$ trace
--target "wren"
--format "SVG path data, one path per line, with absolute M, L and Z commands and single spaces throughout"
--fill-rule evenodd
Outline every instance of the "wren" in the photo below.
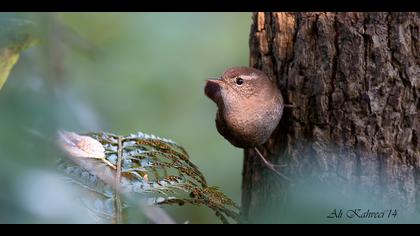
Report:
M 205 87 L 205 95 L 215 102 L 218 108 L 216 116 L 216 127 L 219 133 L 234 146 L 240 148 L 254 148 L 263 161 L 267 166 L 278 174 L 287 179 L 287 177 L 276 171 L 273 164 L 266 160 L 256 147 L 266 143 L 280 122 L 283 113 L 284 103 L 281 93 L 274 82 L 262 71 L 248 67 L 233 67 L 226 70 L 220 78 L 212 78 L 207 80 Z

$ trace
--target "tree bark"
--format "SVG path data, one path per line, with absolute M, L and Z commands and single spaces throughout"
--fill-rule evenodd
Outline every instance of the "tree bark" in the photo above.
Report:
M 294 108 L 285 108 L 281 122 L 269 141 L 259 148 L 268 159 L 275 163 L 287 164 L 279 171 L 292 178 L 292 182 L 279 178 L 262 163 L 253 150 L 245 150 L 243 175 L 242 214 L 245 222 L 288 222 L 300 219 L 293 210 L 299 210 L 308 222 L 325 221 L 330 210 L 344 202 L 350 207 L 360 208 L 373 206 L 364 202 L 378 203 L 377 207 L 395 206 L 400 216 L 419 213 L 420 203 L 419 99 L 420 75 L 420 17 L 420 13 L 254 13 L 250 36 L 250 66 L 263 70 L 275 80 L 287 104 L 293 104 Z M 355 200 L 365 194 L 360 203 Z M 331 204 L 321 199 L 331 199 Z M 302 207 L 294 209 L 291 205 Z M 316 204 L 321 204 L 316 211 Z

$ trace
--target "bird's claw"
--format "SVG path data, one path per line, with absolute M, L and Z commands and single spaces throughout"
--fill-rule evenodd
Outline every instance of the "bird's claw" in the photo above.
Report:
M 256 151 L 258 155 L 261 159 L 267 166 L 267 167 L 273 171 L 278 175 L 286 180 L 291 182 L 291 179 L 283 174 L 277 170 L 276 171 L 276 166 L 279 167 L 284 167 L 288 165 L 277 165 L 272 163 L 265 159 L 263 155 L 262 155 L 259 151 L 255 146 L 255 151 Z

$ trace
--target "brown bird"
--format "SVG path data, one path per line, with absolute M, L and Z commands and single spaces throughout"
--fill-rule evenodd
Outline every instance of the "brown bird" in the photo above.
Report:
M 212 78 L 208 79 L 205 87 L 205 94 L 216 103 L 218 108 L 216 116 L 216 127 L 219 133 L 233 145 L 240 148 L 254 148 L 260 157 L 267 166 L 278 174 L 287 179 L 287 177 L 275 170 L 275 165 L 266 160 L 256 147 L 267 142 L 273 132 L 279 123 L 283 113 L 284 104 L 282 96 L 275 83 L 262 71 L 248 67 L 234 67 L 226 70 L 220 78 Z

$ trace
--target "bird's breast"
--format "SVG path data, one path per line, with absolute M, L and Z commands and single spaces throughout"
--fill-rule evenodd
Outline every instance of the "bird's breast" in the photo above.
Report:
M 219 133 L 233 145 L 237 147 L 244 148 L 249 148 L 258 146 L 267 141 L 270 136 L 272 132 L 272 128 L 268 124 L 263 121 L 258 113 L 252 113 L 254 114 L 236 112 L 235 114 L 226 114 L 222 115 L 218 112 L 216 119 L 216 127 Z

